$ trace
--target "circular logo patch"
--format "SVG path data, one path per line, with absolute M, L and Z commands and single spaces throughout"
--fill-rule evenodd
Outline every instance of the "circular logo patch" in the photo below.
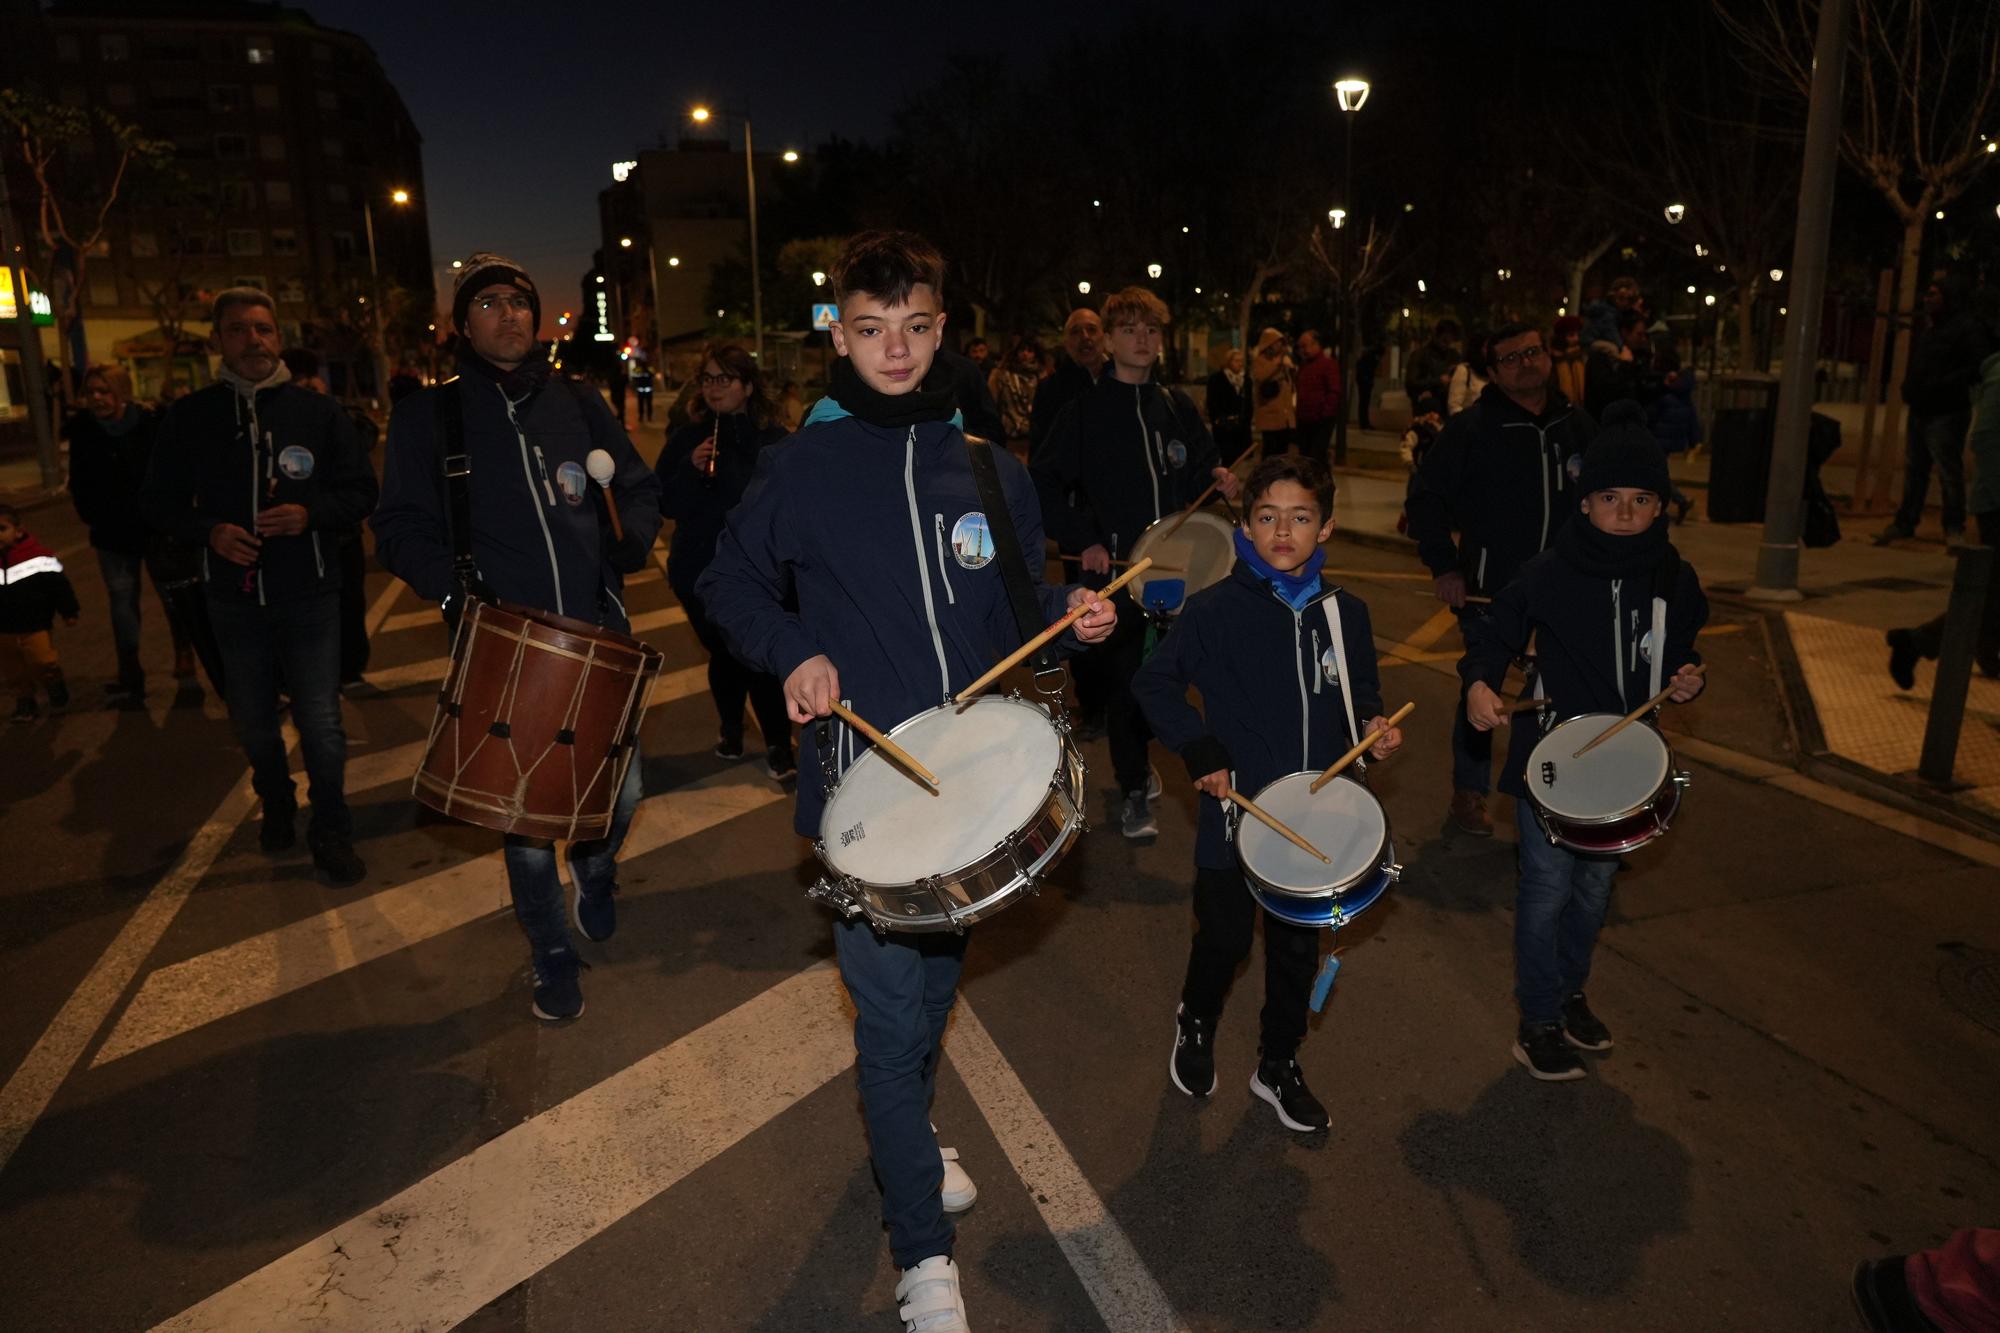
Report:
M 1322 653 L 1320 665 L 1323 674 L 1328 683 L 1336 685 L 1340 684 L 1338 657 L 1333 648 L 1329 647 Z
M 1168 443 L 1166 449 L 1168 461 L 1173 468 L 1180 469 L 1186 465 L 1188 454 L 1187 446 L 1179 440 L 1173 440 Z
M 308 479 L 314 471 L 315 457 L 309 449 L 294 444 L 281 450 L 277 459 L 277 465 L 281 473 L 290 480 L 301 481 Z
M 982 512 L 972 511 L 961 516 L 952 528 L 951 547 L 954 558 L 965 569 L 976 570 L 984 567 L 994 558 L 995 550 L 986 516 Z
M 1654 659 L 1654 637 L 1652 632 L 1649 630 L 1644 633 L 1639 641 L 1638 650 L 1641 660 L 1650 665 Z
M 588 477 L 584 467 L 573 461 L 562 463 L 556 471 L 558 485 L 566 501 L 573 507 L 581 504 L 587 491 Z

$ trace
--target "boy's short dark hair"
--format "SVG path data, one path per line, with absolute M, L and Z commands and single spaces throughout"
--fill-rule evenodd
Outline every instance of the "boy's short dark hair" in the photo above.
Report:
M 1126 287 L 1107 298 L 1102 308 L 1101 321 L 1105 329 L 1113 329 L 1122 325 L 1145 322 L 1161 328 L 1171 321 L 1170 311 L 1164 300 L 1148 289 L 1137 285 Z
M 20 511 L 11 504 L 0 502 L 0 518 L 8 521 L 18 528 L 20 524 Z
M 1298 455 L 1279 455 L 1262 461 L 1252 470 L 1243 488 L 1243 510 L 1246 518 L 1260 496 L 1282 480 L 1294 482 L 1312 494 L 1319 506 L 1322 526 L 1332 515 L 1336 486 L 1331 473 L 1325 466 L 1310 458 Z
M 936 296 L 942 297 L 945 262 L 939 251 L 920 235 L 907 231 L 880 229 L 860 232 L 849 239 L 829 272 L 837 303 L 843 305 L 850 294 L 867 293 L 891 307 L 906 304 L 917 285 L 928 285 Z

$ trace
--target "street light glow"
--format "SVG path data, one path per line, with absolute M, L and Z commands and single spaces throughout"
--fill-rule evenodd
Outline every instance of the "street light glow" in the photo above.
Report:
M 1421 294 L 1427 293 L 1427 286 L 1425 280 L 1419 278 L 1416 284 L 1418 292 Z
M 1101 200 L 1093 198 L 1092 203 L 1093 208 L 1101 208 Z
M 822 271 L 815 270 L 811 275 L 811 280 L 814 286 L 823 286 L 826 280 L 826 274 Z
M 1714 294 L 1710 293 L 1705 295 L 1703 299 L 1705 306 L 1712 307 L 1716 304 L 1716 298 Z
M 407 189 L 398 188 L 391 192 L 391 201 L 397 205 L 407 205 L 412 197 Z
M 1193 288 L 1194 295 L 1199 295 L 1202 293 L 1202 289 L 1198 286 Z
M 458 270 L 462 268 L 462 261 L 455 259 L 451 261 L 450 266 L 453 270 Z
M 606 280 L 603 274 L 597 274 L 594 281 L 599 285 L 603 285 Z
M 1694 285 L 1690 285 L 1686 288 L 1687 294 L 1692 295 L 1697 294 L 1697 287 Z
M 799 155 L 797 151 L 787 149 L 782 156 L 782 160 L 787 163 L 795 163 L 799 161 Z
M 1339 208 L 1329 209 L 1328 218 L 1337 231 L 1343 227 L 1347 216 L 1346 210 Z
M 1698 242 L 1694 246 L 1694 253 L 1697 258 L 1703 258 L 1707 256 L 1709 252 L 1705 246 Z
M 633 245 L 633 238 L 629 237 L 621 237 L 619 243 L 621 248 L 630 249 Z
M 1163 270 L 1161 265 L 1157 263 L 1150 263 L 1147 267 L 1147 273 L 1150 279 L 1158 279 L 1161 277 Z
M 1080 294 L 1087 295 L 1091 292 L 1091 284 L 1087 280 L 1077 282 L 1077 289 Z
M 670 256 L 668 260 L 669 267 L 679 267 L 681 263 L 679 256 Z
M 1501 281 L 1511 280 L 1512 275 L 1512 270 L 1507 268 L 1503 267 L 1497 270 L 1497 275 Z
M 1686 210 L 1684 204 L 1677 202 L 1667 204 L 1663 211 L 1666 221 L 1672 225 L 1677 225 L 1683 220 Z
M 711 111 L 707 106 L 697 105 L 690 111 L 690 118 L 698 124 L 705 123 L 711 118 Z
M 1945 211 L 1942 209 L 1937 209 L 1934 215 L 1936 220 L 1943 220 L 1945 217 Z
M 1769 276 L 1774 283 L 1783 281 L 1784 272 L 1783 268 L 1774 268 L 1769 271 Z
M 1180 230 L 1182 234 L 1189 234 L 1190 230 L 1188 226 L 1183 225 Z
M 622 160 L 613 163 L 611 169 L 615 183 L 624 183 L 638 166 L 637 160 Z
M 1371 84 L 1366 80 L 1358 77 L 1351 76 L 1335 81 L 1334 88 L 1340 109 L 1344 112 L 1351 113 L 1361 110 L 1371 91 Z

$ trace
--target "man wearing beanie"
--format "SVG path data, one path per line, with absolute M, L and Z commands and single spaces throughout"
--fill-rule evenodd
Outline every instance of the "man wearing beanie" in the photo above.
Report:
M 1408 531 L 1434 578 L 1437 597 L 1458 612 L 1467 637 L 1483 609 L 1468 605 L 1468 594 L 1492 594 L 1505 587 L 1525 561 L 1549 546 L 1574 510 L 1577 494 L 1571 468 L 1596 430 L 1589 415 L 1551 383 L 1551 364 L 1539 330 L 1517 322 L 1501 326 L 1490 338 L 1490 380 L 1474 405 L 1452 416 L 1423 458 L 1406 498 Z M 1491 739 L 1469 724 L 1462 705 L 1452 721 L 1453 794 L 1445 831 L 1484 837 L 1493 833 L 1484 803 L 1491 784 Z
M 1694 572 L 1670 545 L 1660 512 L 1669 487 L 1666 461 L 1635 403 L 1613 403 L 1583 461 L 1576 504 L 1585 521 L 1562 525 L 1550 549 L 1529 559 L 1495 598 L 1489 615 L 1466 623 L 1467 649 L 1459 664 L 1469 724 L 1483 733 L 1510 723 L 1499 694 L 1509 665 L 1534 637 L 1536 658 L 1525 693 L 1551 701 L 1536 713 L 1518 715 L 1500 779 L 1501 790 L 1514 797 L 1519 853 L 1515 938 L 1516 994 L 1520 1017 L 1513 1055 L 1538 1080 L 1561 1081 L 1584 1077 L 1579 1051 L 1607 1051 L 1613 1038 L 1584 1000 L 1592 951 L 1605 914 L 1619 858 L 1580 855 L 1553 844 L 1540 826 L 1525 783 L 1532 748 L 1556 721 L 1590 713 L 1627 714 L 1671 684 L 1671 701 L 1685 704 L 1702 692 L 1694 637 L 1707 619 L 1707 602 Z
M 452 315 L 460 338 L 456 378 L 411 394 L 395 405 L 386 451 L 382 502 L 371 522 L 382 564 L 443 610 L 453 625 L 467 593 L 519 604 L 626 633 L 630 626 L 622 600 L 623 577 L 643 567 L 660 524 L 659 484 L 601 398 L 552 373 L 548 348 L 537 340 L 542 308 L 534 284 L 519 265 L 501 255 L 479 251 L 463 262 L 453 293 Z M 640 796 L 641 763 L 633 756 L 607 840 L 571 844 L 569 856 L 577 896 L 566 912 L 552 842 L 509 834 L 505 841 L 505 863 L 517 918 L 530 942 L 535 980 L 532 1013 L 547 1022 L 579 1017 L 584 1007 L 571 924 L 589 941 L 607 940 L 615 929 L 616 855 Z M 466 458 L 474 588 L 460 588 L 441 459 L 449 452 Z M 606 450 L 616 466 L 608 497 L 601 498 L 585 467 L 592 449 Z M 625 537 L 615 542 L 603 506 L 606 499 L 617 505 Z M 457 410 L 445 413 L 445 428 L 458 432 L 450 443 L 440 438 L 440 407 L 453 399 Z

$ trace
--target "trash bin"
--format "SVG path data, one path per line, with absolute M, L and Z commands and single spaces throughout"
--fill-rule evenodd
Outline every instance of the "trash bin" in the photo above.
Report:
M 1763 519 L 1770 465 L 1779 383 L 1777 377 L 1738 375 L 1720 378 L 1715 419 L 1708 432 L 1710 466 L 1707 515 L 1713 522 L 1755 522 Z

